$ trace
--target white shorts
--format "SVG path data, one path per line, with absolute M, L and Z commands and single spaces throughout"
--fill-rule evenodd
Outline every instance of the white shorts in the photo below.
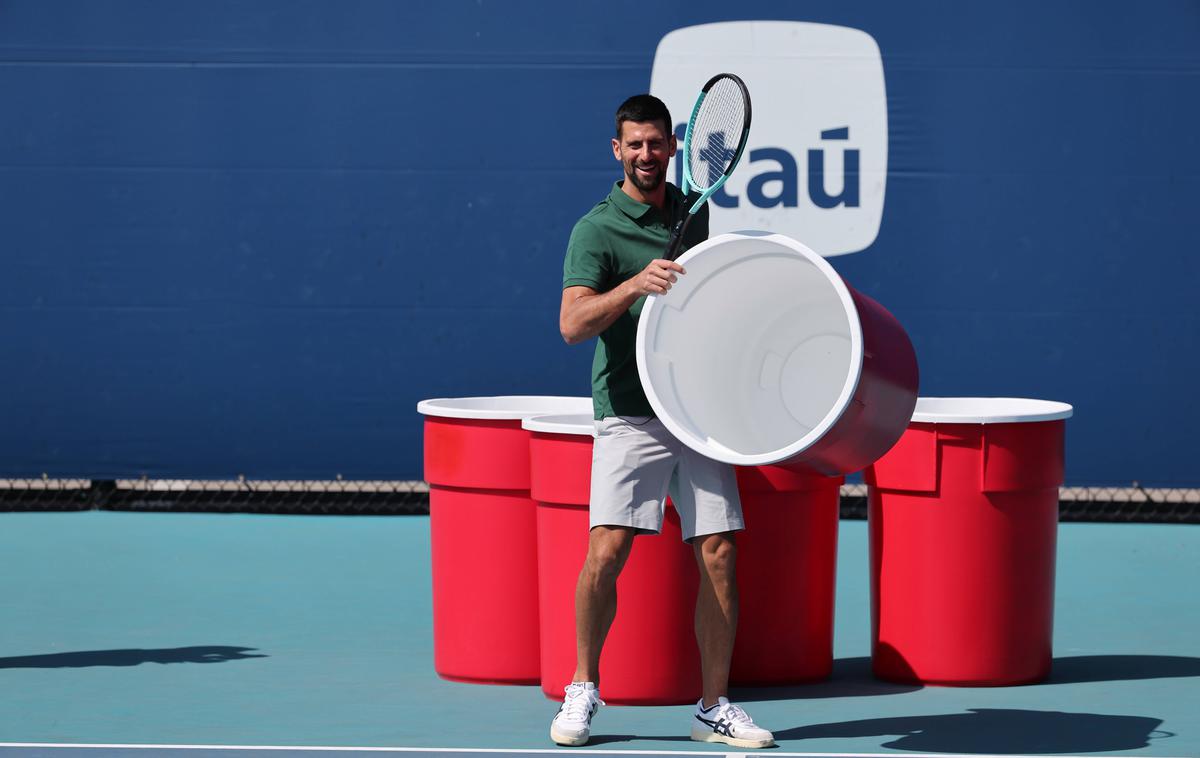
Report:
M 625 526 L 651 533 L 661 532 L 665 496 L 669 493 L 680 518 L 683 539 L 743 529 L 744 525 L 734 469 L 730 465 L 712 460 L 694 451 L 675 438 L 657 418 L 627 416 L 606 418 L 595 422 L 597 435 L 594 443 L 590 495 L 590 526 Z

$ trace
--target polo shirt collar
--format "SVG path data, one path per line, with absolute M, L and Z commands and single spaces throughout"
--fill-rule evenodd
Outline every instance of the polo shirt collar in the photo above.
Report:
M 654 210 L 654 206 L 636 201 L 624 192 L 622 188 L 622 181 L 615 181 L 609 196 L 609 198 L 619 209 L 631 218 L 635 220 L 639 220 L 649 212 Z

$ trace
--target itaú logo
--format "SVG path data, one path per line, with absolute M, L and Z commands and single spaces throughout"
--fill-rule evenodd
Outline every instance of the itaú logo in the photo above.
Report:
M 792 236 L 826 257 L 856 252 L 868 248 L 877 237 L 883 212 L 887 167 L 887 107 L 881 55 L 874 39 L 864 31 L 839 26 L 785 21 L 738 21 L 689 27 L 669 32 L 657 46 L 650 91 L 665 101 L 677 119 L 687 119 L 700 87 L 714 72 L 729 71 L 745 79 L 753 100 L 753 120 L 747 153 L 727 184 L 710 199 L 712 234 L 751 228 Z M 736 135 L 717 135 L 703 149 L 714 156 L 727 152 Z M 686 124 L 676 124 L 676 137 L 682 141 Z M 681 161 L 676 157 L 676 183 L 681 182 Z M 710 169 L 702 166 L 692 168 L 696 174 Z

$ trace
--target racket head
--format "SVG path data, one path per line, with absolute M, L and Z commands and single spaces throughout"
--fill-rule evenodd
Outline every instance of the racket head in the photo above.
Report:
M 733 171 L 739 163 L 748 141 L 752 115 L 752 108 L 748 89 L 741 78 L 731 73 L 719 73 L 706 82 L 695 104 L 685 132 L 683 151 L 683 177 L 685 193 L 695 191 L 708 195 L 715 191 Z

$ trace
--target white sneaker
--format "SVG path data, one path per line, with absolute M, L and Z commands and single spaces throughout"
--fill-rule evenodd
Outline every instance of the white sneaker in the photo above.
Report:
M 746 748 L 760 748 L 769 747 L 775 744 L 772 733 L 756 725 L 748 714 L 740 707 L 729 702 L 725 697 L 721 697 L 717 704 L 707 709 L 703 709 L 703 699 L 699 700 L 692 722 L 691 739 L 696 741 L 725 743 L 734 746 Z
M 600 706 L 604 705 L 593 682 L 573 682 L 565 688 L 566 695 L 563 703 L 551 724 L 550 735 L 554 743 L 565 746 L 583 746 L 589 740 L 591 719 Z

